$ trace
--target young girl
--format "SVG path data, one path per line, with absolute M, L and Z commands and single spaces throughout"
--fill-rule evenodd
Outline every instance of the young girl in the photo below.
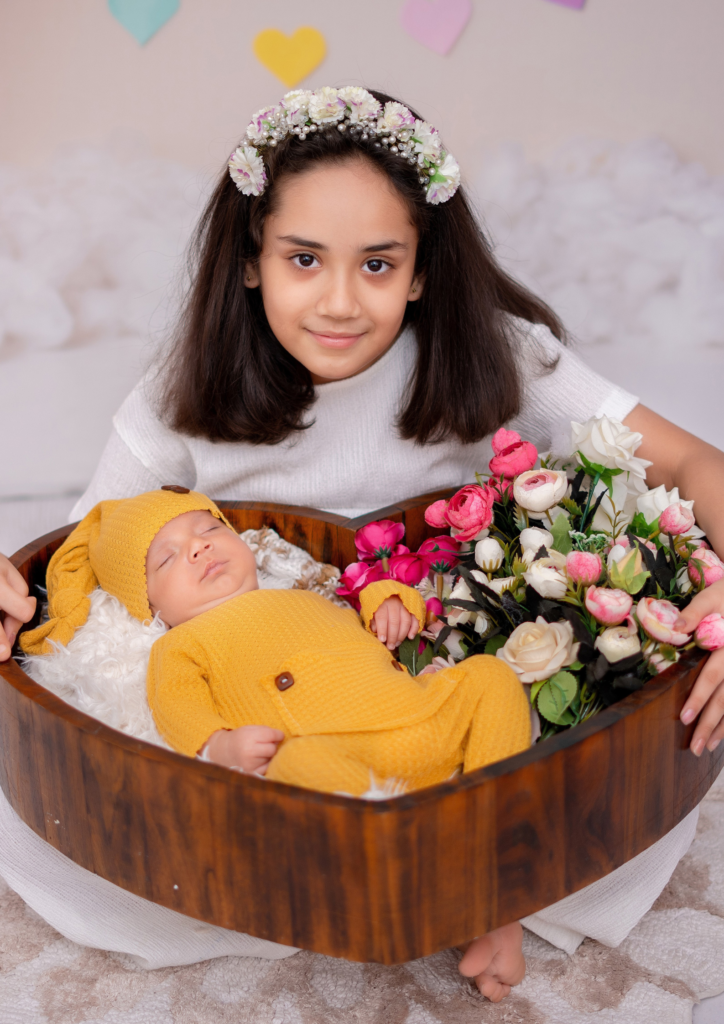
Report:
M 434 128 L 388 96 L 352 88 L 294 92 L 256 116 L 220 179 L 195 236 L 192 286 L 168 359 L 128 397 L 114 419 L 114 429 L 94 478 L 72 514 L 79 518 L 102 498 L 129 496 L 172 481 L 220 497 L 314 506 L 349 516 L 371 511 L 408 496 L 467 483 L 491 455 L 489 436 L 504 423 L 545 450 L 568 421 L 606 414 L 645 436 L 637 455 L 652 461 L 646 484 L 677 486 L 687 499 L 695 498 L 698 519 L 718 553 L 724 556 L 724 455 L 639 405 L 636 398 L 590 371 L 561 341 L 564 335 L 556 314 L 498 268 L 458 182 L 459 170 Z M 696 811 L 659 844 L 600 882 L 525 921 L 530 927 L 571 951 L 586 933 L 615 946 L 650 906 L 692 838 Z M 724 651 L 711 655 L 681 715 L 686 723 L 702 712 L 691 745 L 697 756 L 724 736 Z M 134 953 L 156 910 L 111 887 L 103 893 L 105 917 Z M 35 602 L 6 560 L 0 568 L 0 607 L 7 613 L 0 657 L 8 657 L 19 623 L 31 618 Z M 10 865 L 0 841 L 0 873 L 42 914 L 47 903 L 20 857 Z M 699 594 L 684 613 L 682 627 L 691 630 L 711 611 L 724 611 L 724 580 Z M 91 913 L 80 932 L 88 944 L 102 945 L 109 940 Z M 16 846 L 38 838 L 13 821 Z M 90 891 L 87 871 L 74 882 L 76 893 Z M 173 939 L 164 932 L 168 962 L 174 962 Z M 56 913 L 51 922 L 67 929 L 68 914 Z M 601 891 L 610 912 L 601 914 Z

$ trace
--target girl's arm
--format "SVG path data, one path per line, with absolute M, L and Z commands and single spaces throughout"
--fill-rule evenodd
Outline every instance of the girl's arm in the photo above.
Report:
M 647 483 L 651 488 L 664 484 L 667 490 L 678 486 L 682 499 L 695 501 L 694 511 L 698 522 L 718 556 L 724 559 L 724 453 L 673 424 L 644 406 L 638 404 L 624 420 L 625 426 L 644 435 L 637 455 L 654 463 L 647 471 Z M 701 712 L 691 743 L 691 749 L 698 757 L 706 746 L 712 751 L 724 736 L 724 648 L 710 655 L 682 711 L 681 718 L 687 724 Z M 706 615 L 716 611 L 724 616 L 724 579 L 696 595 L 680 617 L 678 627 L 691 632 Z

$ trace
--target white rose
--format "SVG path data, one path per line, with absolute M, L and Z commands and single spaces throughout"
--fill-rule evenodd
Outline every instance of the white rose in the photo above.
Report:
M 520 541 L 523 552 L 532 551 L 534 555 L 543 545 L 549 552 L 553 544 L 553 536 L 549 531 L 539 528 L 532 527 L 522 530 L 520 536 Z
M 476 543 L 475 550 L 475 562 L 486 572 L 493 572 L 500 568 L 504 560 L 505 554 L 504 550 L 498 541 L 493 538 L 488 537 Z
M 663 484 L 653 489 L 649 490 L 637 497 L 636 504 L 637 509 L 644 517 L 648 523 L 654 523 L 665 509 L 673 504 L 679 504 L 693 512 L 694 500 L 686 501 L 680 499 L 678 487 L 674 487 L 669 493 Z M 698 539 L 705 535 L 703 530 L 695 524 L 687 535 Z
M 515 499 L 520 507 L 529 511 L 543 512 L 558 504 L 565 495 L 568 489 L 568 479 L 564 472 L 542 469 L 525 471 L 515 478 L 513 489 Z
M 591 462 L 599 464 L 607 468 L 623 470 L 628 488 L 638 493 L 646 491 L 645 469 L 653 463 L 633 456 L 642 441 L 642 434 L 630 430 L 619 421 L 605 417 L 594 417 L 583 424 L 572 422 L 573 451 L 579 451 Z
M 606 658 L 611 664 L 638 653 L 641 649 L 641 645 L 636 631 L 631 631 L 628 626 L 622 625 L 605 629 L 596 639 L 595 646 Z
M 553 558 L 542 558 L 533 562 L 530 567 L 523 575 L 525 581 L 543 597 L 557 600 L 565 596 L 569 585 L 568 579 L 564 571 L 556 566 Z
M 576 660 L 579 644 L 575 643 L 571 626 L 567 621 L 549 623 L 539 616 L 535 623 L 528 622 L 520 625 L 513 631 L 503 647 L 497 651 L 497 656 L 506 662 L 516 673 L 522 683 L 527 684 L 547 679 L 565 666 L 570 665 Z
M 612 484 L 613 492 L 612 498 L 605 484 L 600 481 L 594 490 L 594 501 L 603 491 L 605 494 L 592 521 L 592 527 L 595 531 L 611 533 L 613 528 L 614 520 L 619 531 L 632 520 L 636 508 L 635 503 L 638 492 L 629 488 L 626 476 L 622 474 L 613 478 Z

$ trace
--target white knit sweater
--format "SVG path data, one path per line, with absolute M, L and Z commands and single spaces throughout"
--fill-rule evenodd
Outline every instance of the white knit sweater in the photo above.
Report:
M 91 484 L 72 512 L 73 519 L 82 517 L 99 500 L 124 497 L 170 483 L 180 484 L 221 499 L 264 501 L 315 507 L 347 516 L 356 516 L 413 496 L 445 487 L 457 487 L 472 481 L 476 471 L 485 471 L 492 454 L 489 437 L 468 446 L 454 440 L 435 445 L 421 445 L 399 438 L 394 424 L 414 365 L 416 342 L 409 328 L 379 361 L 355 377 L 319 386 L 309 416 L 315 421 L 312 427 L 274 446 L 216 442 L 177 435 L 160 421 L 154 409 L 153 377 L 141 382 L 123 404 L 114 419 L 114 430 Z M 622 419 L 638 404 L 636 398 L 597 374 L 554 338 L 548 328 L 516 320 L 520 337 L 519 361 L 524 381 L 524 402 L 521 414 L 508 425 L 545 452 L 573 420 L 584 421 L 599 414 Z M 552 373 L 541 370 L 541 356 L 545 362 L 559 359 Z

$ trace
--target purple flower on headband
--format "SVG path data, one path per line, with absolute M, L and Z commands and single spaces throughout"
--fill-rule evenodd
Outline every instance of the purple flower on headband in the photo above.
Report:
M 460 168 L 455 159 L 450 154 L 446 154 L 441 166 L 431 169 L 430 183 L 427 190 L 427 201 L 434 205 L 445 202 L 453 196 L 459 187 L 461 179 Z
M 415 119 L 410 110 L 401 103 L 391 101 L 385 104 L 383 115 L 378 121 L 377 125 L 378 129 L 398 130 L 402 128 L 414 128 L 415 124 Z
M 282 100 L 282 105 L 286 112 L 287 122 L 293 126 L 297 126 L 305 124 L 308 118 L 309 104 L 313 94 L 310 90 L 301 90 L 292 90 L 284 96 Z
M 360 87 L 348 86 L 339 90 L 338 95 L 346 104 L 349 109 L 349 120 L 353 123 L 358 123 L 370 120 L 378 115 L 381 109 L 381 104 L 366 90 Z
M 267 131 L 279 123 L 280 117 L 283 113 L 281 104 L 260 109 L 254 114 L 247 128 L 247 135 L 250 140 L 258 144 L 265 141 Z
M 322 87 L 314 92 L 309 102 L 309 117 L 318 124 L 325 123 L 331 123 L 341 120 L 344 116 L 346 108 L 345 102 L 339 95 L 337 89 L 330 87 Z
M 260 196 L 265 189 L 267 178 L 263 162 L 256 149 L 250 146 L 236 148 L 229 161 L 229 169 L 230 175 L 236 186 L 244 195 Z

